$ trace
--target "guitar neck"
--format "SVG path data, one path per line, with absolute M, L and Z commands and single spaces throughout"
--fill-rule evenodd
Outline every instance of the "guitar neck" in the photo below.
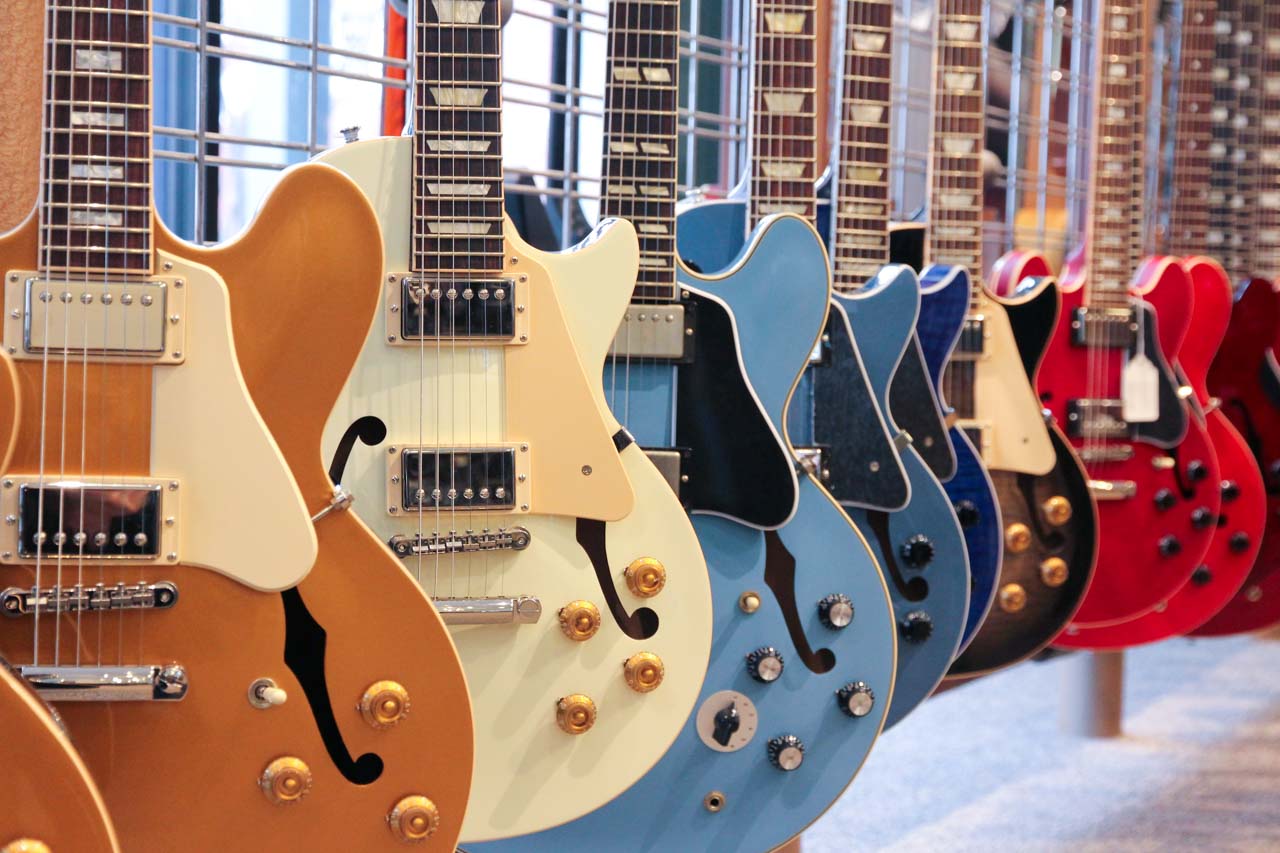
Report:
M 1257 180 L 1259 186 L 1256 237 L 1254 267 L 1248 274 L 1264 276 L 1274 281 L 1280 274 L 1280 6 L 1271 3 L 1264 6 L 1263 14 L 1261 67 L 1258 82 L 1261 100 L 1257 133 Z
M 1175 146 L 1172 169 L 1172 198 L 1166 250 L 1170 254 L 1200 254 L 1208 251 L 1208 236 L 1210 229 L 1210 185 L 1213 162 L 1210 146 L 1214 130 L 1215 3 L 1211 0 L 1183 0 L 1180 34 L 1176 113 L 1174 134 Z
M 676 301 L 675 211 L 677 166 L 679 0 L 614 0 L 610 3 L 604 117 L 605 126 L 602 215 L 629 219 L 635 226 L 640 240 L 640 265 L 634 299 L 645 302 Z
M 414 271 L 442 275 L 498 272 L 503 268 L 503 183 L 501 141 L 501 13 L 499 0 L 470 0 L 456 3 L 419 0 L 417 8 L 414 144 L 413 239 L 411 262 Z
M 965 267 L 970 271 L 974 298 L 980 293 L 982 268 L 983 179 L 982 160 L 985 130 L 984 113 L 985 91 L 983 0 L 940 0 L 937 10 L 934 81 L 934 117 L 930 171 L 930 262 Z
M 79 272 L 113 275 L 148 275 L 153 269 L 153 217 L 151 205 L 151 17 L 148 4 L 133 4 L 140 9 L 115 9 L 111 0 L 61 0 L 47 9 L 39 248 L 41 271 L 64 273 Z
M 1097 4 L 1093 113 L 1091 148 L 1091 189 L 1086 242 L 1087 279 L 1083 296 L 1085 303 L 1100 307 L 1127 307 L 1129 279 L 1133 271 L 1131 253 L 1135 217 L 1139 210 L 1134 193 L 1142 184 L 1135 154 L 1138 136 L 1135 115 L 1141 111 L 1138 61 L 1142 8 L 1136 0 L 1113 0 Z
M 1251 275 L 1256 268 L 1258 215 L 1263 202 L 1258 166 L 1260 154 L 1260 124 L 1265 115 L 1261 110 L 1263 43 L 1263 14 L 1264 0 L 1241 0 L 1237 4 L 1239 11 L 1238 64 L 1235 82 L 1238 95 L 1236 122 L 1236 154 L 1232 165 L 1236 172 L 1236 193 L 1231 203 L 1234 223 L 1230 255 L 1232 278 L 1239 280 Z
M 848 0 L 844 8 L 844 38 L 838 131 L 833 159 L 836 175 L 831 202 L 831 236 L 833 280 L 836 290 L 853 291 L 866 284 L 889 259 L 889 161 L 892 78 L 892 48 L 893 0 Z
M 1240 20 L 1239 3 L 1232 0 L 1217 3 L 1215 11 L 1211 126 L 1209 147 L 1210 161 L 1208 208 L 1210 227 L 1206 234 L 1207 249 L 1218 257 L 1232 276 L 1236 274 L 1239 237 L 1232 226 L 1233 215 L 1233 199 L 1237 191 L 1235 159 L 1237 148 L 1237 129 L 1235 125 L 1238 116 L 1239 96 L 1236 83 L 1239 70 L 1239 46 L 1237 42 Z
M 762 0 L 756 4 L 752 49 L 751 163 L 750 228 L 772 213 L 794 213 L 813 223 L 817 221 L 814 186 L 816 162 L 816 124 L 815 113 L 816 81 L 815 0 Z

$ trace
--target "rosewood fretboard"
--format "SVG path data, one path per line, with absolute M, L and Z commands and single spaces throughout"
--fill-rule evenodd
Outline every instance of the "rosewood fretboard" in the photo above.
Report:
M 1179 56 L 1172 173 L 1173 200 L 1165 252 L 1172 254 L 1201 254 L 1208 251 L 1210 182 L 1213 160 L 1211 149 L 1214 126 L 1215 3 L 1211 0 L 1183 0 L 1179 45 Z

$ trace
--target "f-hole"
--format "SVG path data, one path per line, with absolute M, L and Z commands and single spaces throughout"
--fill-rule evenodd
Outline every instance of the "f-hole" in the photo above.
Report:
M 775 529 L 764 532 L 766 549 L 765 580 L 779 605 L 793 645 L 799 657 L 810 671 L 816 674 L 823 674 L 833 669 L 836 662 L 835 654 L 826 648 L 812 649 L 802 627 L 795 596 L 795 559 L 786 547 Z
M 881 511 L 869 511 L 868 520 L 880 550 L 883 566 L 887 571 L 893 585 L 907 601 L 918 602 L 927 598 L 929 590 L 928 582 L 922 577 L 917 576 L 907 580 L 902 574 L 896 562 L 897 556 L 889 529 L 889 514 Z
M 1175 461 L 1172 470 L 1177 488 L 1183 499 L 1189 501 L 1193 499 L 1196 493 L 1196 486 L 1185 477 L 1181 462 L 1179 451 L 1180 447 L 1173 447 L 1168 450 L 1168 455 Z
M 357 439 L 369 446 L 376 446 L 385 440 L 387 432 L 386 423 L 374 416 L 363 416 L 350 424 L 336 447 L 328 473 L 330 480 L 335 484 L 340 484 L 348 461 Z
M 606 547 L 606 523 L 598 520 L 578 518 L 576 525 L 576 540 L 590 559 L 607 606 L 615 621 L 626 635 L 636 640 L 648 639 L 656 634 L 659 626 L 658 616 L 652 609 L 645 607 L 638 608 L 634 613 L 628 614 L 619 597 L 609 565 Z
M 310 613 L 296 587 L 281 592 L 286 622 L 284 661 L 300 683 L 331 761 L 348 782 L 358 785 L 368 785 L 380 778 L 385 764 L 378 754 L 367 753 L 354 760 L 344 742 L 333 711 L 325 674 L 326 632 Z
M 1017 476 L 1017 483 L 1037 538 L 1049 551 L 1054 552 L 1062 548 L 1065 543 L 1065 538 L 1061 531 L 1048 529 L 1045 524 L 1038 510 L 1034 491 L 1037 477 L 1020 472 Z

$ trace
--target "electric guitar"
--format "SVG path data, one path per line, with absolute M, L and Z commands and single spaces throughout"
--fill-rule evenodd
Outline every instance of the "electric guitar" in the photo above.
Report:
M 471 689 L 478 739 L 473 788 L 461 838 L 475 842 L 521 835 L 563 823 L 610 801 L 646 773 L 678 735 L 699 694 L 711 646 L 711 589 L 695 532 L 663 476 L 609 410 L 600 377 L 616 329 L 627 308 L 639 260 L 635 231 L 629 223 L 607 220 L 578 250 L 560 255 L 538 252 L 524 242 L 502 214 L 500 3 L 438 3 L 421 0 L 417 7 L 416 101 L 413 136 L 352 143 L 320 158 L 350 175 L 373 202 L 383 229 L 379 315 L 339 405 L 326 426 L 325 452 L 346 457 L 342 481 L 360 500 L 362 517 L 410 569 L 450 625 Z M 376 426 L 376 439 L 361 446 L 349 438 L 365 424 Z
M 1217 516 L 1198 515 L 1193 520 L 1214 530 L 1209 549 L 1187 583 L 1149 613 L 1112 626 L 1080 629 L 1074 640 L 1094 648 L 1122 648 L 1185 634 L 1208 620 L 1224 606 L 1242 586 L 1257 557 L 1266 520 L 1266 498 L 1261 472 L 1245 441 L 1208 392 L 1206 375 L 1229 324 L 1233 294 L 1226 273 L 1217 262 L 1201 255 L 1182 259 L 1181 263 L 1193 283 L 1196 333 L 1187 337 L 1178 352 L 1178 366 L 1187 383 L 1195 390 L 1193 416 L 1204 422 L 1219 465 L 1221 509 Z M 1214 156 L 1202 140 L 1212 137 L 1215 107 L 1226 107 L 1216 99 L 1214 59 L 1216 22 L 1225 24 L 1224 30 L 1250 32 L 1260 42 L 1258 29 L 1237 30 L 1225 6 L 1222 20 L 1215 22 L 1215 4 L 1206 0 L 1187 0 L 1182 8 L 1174 157 L 1171 172 L 1173 187 L 1168 243 L 1185 249 L 1205 251 L 1213 241 L 1214 223 L 1226 221 L 1233 205 L 1225 192 L 1219 204 L 1212 193 Z M 1241 40 L 1241 56 L 1246 59 L 1255 50 L 1254 40 Z M 1241 115 L 1256 122 L 1257 111 L 1241 104 Z M 1240 138 L 1241 145 L 1252 151 L 1249 140 Z
M 35 697 L 30 688 L 0 659 L 0 728 L 7 740 L 6 763 L 10 766 L 0 798 L 0 851 L 8 853 L 45 853 L 63 850 L 91 853 L 114 853 L 121 848 L 99 791 L 52 711 Z
M 1230 110 L 1235 98 L 1256 97 L 1258 112 L 1245 114 L 1256 147 L 1241 151 L 1246 162 L 1253 164 L 1253 185 L 1243 186 L 1247 171 L 1231 157 L 1215 157 L 1210 179 L 1215 203 L 1220 197 L 1237 215 L 1213 217 L 1222 227 L 1209 232 L 1232 281 L 1239 282 L 1225 339 L 1207 374 L 1209 392 L 1222 401 L 1220 409 L 1243 436 L 1264 478 L 1267 504 L 1266 523 L 1255 564 L 1238 592 L 1212 619 L 1191 633 L 1198 636 L 1215 636 L 1259 630 L 1280 622 L 1280 370 L 1275 354 L 1280 341 L 1280 297 L 1273 282 L 1280 273 L 1280 210 L 1271 199 L 1262 205 L 1258 189 L 1280 185 L 1280 166 L 1270 153 L 1280 147 L 1280 124 L 1275 117 L 1280 109 L 1280 93 L 1271 89 L 1280 78 L 1280 9 L 1266 4 L 1248 4 L 1261 7 L 1261 26 L 1250 33 L 1259 63 L 1250 68 L 1238 60 L 1236 34 L 1220 27 L 1216 53 L 1221 67 L 1231 68 L 1214 90 L 1215 105 Z M 1229 121 L 1214 124 L 1214 141 L 1242 145 Z M 1239 6 L 1219 6 L 1218 18 L 1238 12 Z M 1247 80 L 1247 88 L 1237 89 L 1234 84 Z
M 361 343 L 375 295 L 346 291 L 380 270 L 376 220 L 355 186 L 331 168 L 303 166 L 286 174 L 246 236 L 208 251 L 181 243 L 159 225 L 151 208 L 150 9 L 143 1 L 126 10 L 100 0 L 62 0 L 49 8 L 41 198 L 33 217 L 0 241 L 6 303 L 2 342 L 15 361 L 16 403 L 0 410 L 16 437 L 14 456 L 0 486 L 4 514 L 15 517 L 0 555 L 0 648 L 42 697 L 55 703 L 100 789 L 125 849 L 250 850 L 284 844 L 378 850 L 429 837 L 429 849 L 452 850 L 465 807 L 471 761 L 471 727 L 464 682 L 447 634 L 418 588 L 335 498 L 320 457 L 320 430 Z M 305 323 L 280 323 L 282 306 L 305 306 Z M 155 818 L 178 805 L 181 825 Z M 355 602 L 377 602 L 373 617 Z
M 516 850 L 563 850 L 588 837 L 614 850 L 771 849 L 788 840 L 830 805 L 855 775 L 880 731 L 894 688 L 894 630 L 884 585 L 858 534 L 815 478 L 793 462 L 785 420 L 799 376 L 822 331 L 830 292 L 825 255 L 812 228 L 798 216 L 760 216 L 742 254 L 723 271 L 693 272 L 676 258 L 691 218 L 704 204 L 676 212 L 678 0 L 612 0 L 610 14 L 603 211 L 631 217 L 641 231 L 642 260 L 635 298 L 605 374 L 615 409 L 655 457 L 683 455 L 670 466 L 691 512 L 711 570 L 715 619 L 714 648 L 703 692 L 674 745 L 645 777 L 613 802 L 565 826 L 492 845 L 467 846 L 470 853 Z M 754 55 L 767 59 L 782 56 L 796 33 L 813 32 L 813 4 L 791 0 L 756 15 Z M 676 346 L 656 347 L 666 317 L 680 311 L 691 342 L 683 361 L 675 356 Z M 812 93 L 789 113 L 784 126 L 812 130 Z M 771 151 L 762 118 L 751 143 L 758 156 Z M 758 89 L 753 111 L 764 109 L 766 87 Z
M 1090 478 L 1089 486 L 1098 502 L 1100 534 L 1098 568 L 1078 613 L 1055 643 L 1073 648 L 1074 631 L 1121 622 L 1153 609 L 1189 580 L 1213 539 L 1211 523 L 1220 508 L 1217 462 L 1203 424 L 1189 412 L 1174 371 L 1174 359 L 1192 321 L 1192 281 L 1176 260 L 1148 260 L 1137 270 L 1131 295 L 1128 277 L 1141 250 L 1134 223 L 1141 221 L 1142 206 L 1135 198 L 1142 185 L 1142 146 L 1135 115 L 1143 113 L 1140 79 L 1144 3 L 1131 1 L 1101 5 L 1093 24 L 1098 37 L 1095 67 L 1090 210 L 1083 255 L 1070 262 L 1062 279 L 1063 309 L 1038 377 L 1040 396 L 1079 452 Z
M 993 606 L 949 673 L 964 678 L 1009 666 L 1039 651 L 1058 635 L 1079 607 L 1092 576 L 1096 557 L 1097 510 L 1089 493 L 1083 468 L 1060 430 L 1047 424 L 1034 385 L 1037 369 L 1058 318 L 1060 299 L 1056 284 L 1039 256 L 1026 256 L 996 265 L 992 290 L 983 285 L 983 172 L 985 77 L 982 58 L 986 41 L 982 0 L 957 0 L 939 7 L 931 206 L 932 252 L 943 263 L 966 270 L 970 292 L 963 332 L 943 378 L 947 397 L 957 409 L 957 425 L 979 450 L 994 486 L 1003 523 L 1003 552 Z M 1016 294 L 1001 279 L 1023 286 Z

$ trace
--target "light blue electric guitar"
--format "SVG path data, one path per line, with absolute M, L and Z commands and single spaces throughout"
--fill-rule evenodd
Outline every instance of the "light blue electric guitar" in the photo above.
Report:
M 794 460 L 783 430 L 794 387 L 823 331 L 830 292 L 828 265 L 819 237 L 807 221 L 793 216 L 761 217 L 741 253 L 721 272 L 697 275 L 677 262 L 675 250 L 677 0 L 615 0 L 611 3 L 603 214 L 631 218 L 641 238 L 641 270 L 634 303 L 620 332 L 604 384 L 618 418 L 667 475 L 689 508 L 711 572 L 714 615 L 712 656 L 699 703 L 674 744 L 645 778 L 603 808 L 555 829 L 495 843 L 468 845 L 470 853 L 516 850 L 564 850 L 591 838 L 591 845 L 612 850 L 771 849 L 798 833 L 824 811 L 851 782 L 880 732 L 894 687 L 895 630 L 885 586 L 865 543 L 829 494 Z M 759 20 L 754 48 L 767 54 L 780 50 L 776 17 Z M 785 0 L 788 7 L 813 32 L 813 0 Z M 890 455 L 892 444 L 882 425 L 868 440 Z M 757 162 L 770 155 L 772 140 L 756 137 Z M 802 108 L 812 131 L 812 94 Z M 704 210 L 696 206 L 679 217 L 681 233 L 689 216 Z M 741 246 L 745 230 L 732 237 Z

